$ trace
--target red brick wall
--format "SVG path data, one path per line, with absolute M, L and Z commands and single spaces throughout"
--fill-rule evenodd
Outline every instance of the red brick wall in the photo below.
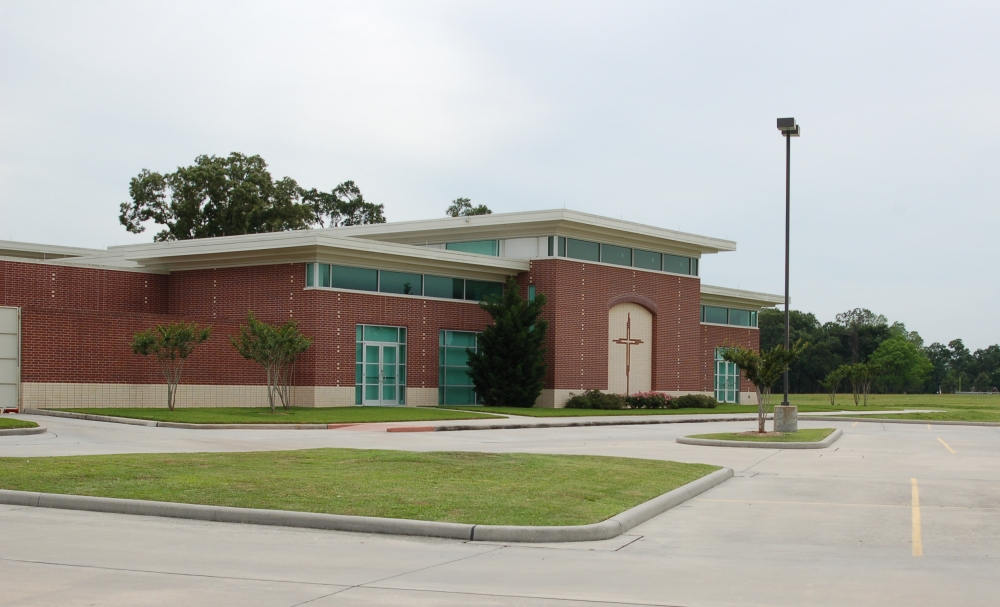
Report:
M 607 371 L 609 302 L 623 295 L 640 295 L 654 302 L 658 310 L 654 315 L 652 388 L 659 391 L 701 391 L 702 343 L 700 328 L 700 280 L 695 277 L 685 277 L 596 264 L 561 258 L 534 260 L 528 278 L 549 300 L 545 315 L 550 324 L 546 348 L 556 356 L 550 363 L 547 387 L 559 389 L 606 389 L 608 385 Z
M 155 362 L 132 354 L 128 345 L 133 333 L 160 323 L 183 319 L 213 326 L 213 337 L 192 356 L 185 370 L 183 383 L 225 385 L 264 383 L 263 370 L 237 356 L 229 341 L 248 311 L 269 322 L 297 319 L 303 332 L 315 340 L 297 367 L 296 385 L 354 386 L 355 324 L 401 325 L 408 328 L 408 387 L 436 387 L 438 379 L 438 337 L 440 329 L 479 331 L 489 323 L 488 315 L 472 303 L 304 288 L 304 263 L 178 272 L 166 275 L 0 261 L 2 304 L 23 307 L 23 382 L 160 383 Z M 700 325 L 700 281 L 695 277 L 682 277 L 557 258 L 532 261 L 531 270 L 518 276 L 523 296 L 532 283 L 549 301 L 543 316 L 550 322 L 546 345 L 549 355 L 546 388 L 570 389 L 607 388 L 608 302 L 623 295 L 640 295 L 655 303 L 653 389 L 664 391 L 711 391 L 715 346 L 731 342 L 758 348 L 757 330 Z
M 747 347 L 759 351 L 759 330 L 755 329 L 702 324 L 700 328 L 701 336 L 701 391 L 714 391 L 715 355 L 715 348 L 726 345 Z M 755 389 L 745 378 L 741 376 L 740 390 L 744 392 L 751 392 Z
M 138 272 L 59 266 L 39 263 L 0 261 L 0 286 L 2 290 L 1 305 L 31 308 L 85 310 L 112 312 L 163 314 L 167 312 L 166 303 L 170 276 Z

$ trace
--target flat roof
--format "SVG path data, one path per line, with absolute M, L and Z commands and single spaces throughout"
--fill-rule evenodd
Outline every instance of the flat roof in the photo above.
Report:
M 60 259 L 72 257 L 81 257 L 103 252 L 99 249 L 94 249 L 21 242 L 5 240 L 0 240 L 0 257 L 34 259 L 39 260 Z
M 470 240 L 545 236 L 557 235 L 694 256 L 736 250 L 736 243 L 732 241 L 682 232 L 565 209 L 546 210 L 410 221 L 321 229 L 321 232 L 334 230 L 353 237 L 415 245 L 432 244 Z

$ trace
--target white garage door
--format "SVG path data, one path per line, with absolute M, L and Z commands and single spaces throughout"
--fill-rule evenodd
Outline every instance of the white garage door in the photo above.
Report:
M 20 308 L 6 307 L 0 307 L 0 410 L 18 408 L 18 402 L 20 371 L 19 357 L 20 347 L 19 340 L 20 318 Z

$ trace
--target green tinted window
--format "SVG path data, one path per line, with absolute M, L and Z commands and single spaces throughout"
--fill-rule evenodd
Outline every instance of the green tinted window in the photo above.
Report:
M 758 317 L 758 312 L 752 310 L 751 315 L 751 326 L 756 327 L 758 326 L 757 315 Z
M 468 387 L 445 387 L 438 392 L 443 392 L 442 404 L 450 404 L 454 405 L 463 404 L 470 405 L 477 404 L 476 394 L 474 388 Z
M 458 299 L 464 299 L 464 280 L 462 279 L 441 277 L 428 275 L 424 277 L 424 296 Z
M 534 301 L 536 297 L 536 289 L 535 285 L 529 285 L 528 290 L 528 300 L 530 301 Z
M 632 249 L 613 245 L 604 244 L 600 246 L 600 257 L 601 262 L 619 265 L 632 266 Z
M 668 254 L 664 254 L 662 271 L 683 274 L 690 274 L 691 267 L 690 258 Z
M 750 311 L 735 309 L 729 309 L 729 324 L 743 326 L 751 326 L 751 313 Z
M 476 348 L 476 333 L 461 331 L 444 331 L 443 345 L 451 346 L 455 346 L 463 348 Z
M 710 306 L 702 306 L 702 322 L 721 324 L 728 324 L 728 309 L 726 308 Z
M 306 286 L 311 287 L 315 286 L 315 264 L 309 262 L 306 266 Z
M 364 328 L 364 340 L 367 342 L 375 341 L 382 342 L 398 342 L 398 330 L 396 327 L 374 326 L 366 325 Z
M 331 286 L 335 288 L 339 288 L 372 291 L 377 291 L 378 275 L 377 270 L 338 266 L 332 266 L 332 277 Z
M 422 295 L 422 276 L 418 274 L 403 273 L 382 270 L 380 274 L 379 279 L 379 291 L 389 293 L 416 295 Z
M 633 254 L 634 258 L 633 265 L 636 267 L 651 270 L 661 270 L 661 254 L 659 253 L 647 251 L 639 249 L 635 249 Z
M 595 262 L 600 261 L 600 244 L 593 242 L 567 238 L 567 257 Z
M 473 241 L 453 243 L 446 243 L 446 249 L 449 250 L 485 255 L 498 256 L 499 252 L 498 240 L 482 240 L 480 241 Z
M 690 274 L 695 276 L 699 276 L 699 260 L 696 258 L 691 258 L 691 270 Z
M 471 378 L 468 374 L 468 358 L 467 347 L 476 352 L 477 334 L 472 332 L 458 331 L 441 331 L 439 339 L 439 404 L 444 405 L 477 404 L 477 399 Z
M 558 256 L 562 257 L 566 257 L 566 237 L 558 237 Z
M 325 287 L 331 287 L 331 268 L 330 264 L 319 264 L 318 277 L 318 286 Z
M 502 291 L 503 287 L 502 283 L 484 281 L 466 280 L 466 288 L 465 299 L 476 301 L 483 301 L 490 297 L 498 298 L 502 297 Z
M 460 366 L 464 368 L 467 363 L 467 352 L 465 347 L 444 347 L 444 359 L 443 364 L 449 366 Z
M 547 239 L 547 253 L 549 257 L 554 256 L 554 237 L 550 235 Z

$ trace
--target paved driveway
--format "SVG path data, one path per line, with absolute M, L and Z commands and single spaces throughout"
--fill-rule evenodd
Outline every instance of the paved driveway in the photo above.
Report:
M 53 433 L 2 439 L 0 456 L 40 456 L 90 453 L 288 449 L 326 446 L 596 454 L 706 462 L 733 467 L 738 476 L 614 540 L 602 542 L 537 546 L 484 544 L 0 506 L 0 605 L 225 605 L 254 606 L 427 605 L 513 605 L 526 607 L 620 605 L 1000 605 L 1000 432 L 997 428 L 805 421 L 804 426 L 843 427 L 845 434 L 831 449 L 811 451 L 710 448 L 675 444 L 677 435 L 747 427 L 736 423 L 418 433 L 330 431 L 211 431 L 150 428 L 39 418 Z

